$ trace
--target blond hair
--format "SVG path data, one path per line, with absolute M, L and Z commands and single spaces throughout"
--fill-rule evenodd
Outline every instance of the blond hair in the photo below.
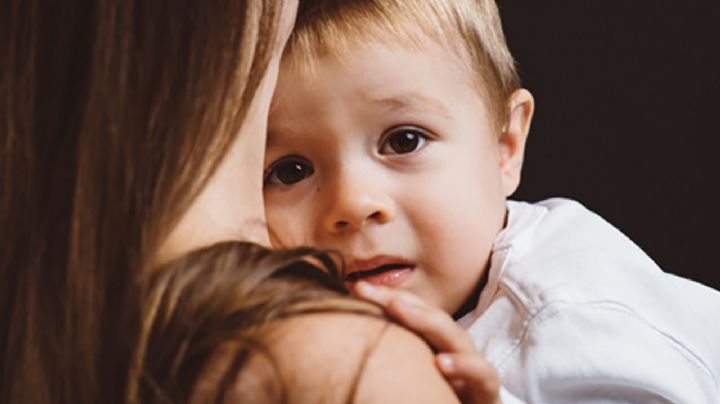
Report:
M 417 49 L 428 39 L 436 41 L 444 47 L 449 46 L 459 57 L 472 76 L 473 83 L 487 102 L 490 115 L 501 128 L 508 118 L 507 102 L 511 94 L 520 87 L 520 81 L 502 30 L 498 9 L 494 0 L 318 0 L 301 2 L 294 31 L 286 48 L 285 56 L 298 61 L 301 66 L 312 66 L 315 59 L 327 54 L 340 58 L 367 40 L 386 43 L 389 39 Z

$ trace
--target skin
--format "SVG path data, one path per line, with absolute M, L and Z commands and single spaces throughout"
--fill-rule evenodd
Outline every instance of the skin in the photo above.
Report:
M 463 403 L 500 403 L 499 393 L 500 387 L 499 375 L 492 365 L 475 349 L 473 341 L 465 330 L 458 326 L 449 315 L 436 307 L 430 306 L 417 297 L 408 292 L 374 285 L 361 281 L 353 285 L 355 294 L 384 308 L 388 315 L 399 323 L 423 336 L 439 353 L 434 357 L 438 368 L 449 382 Z
M 312 317 L 295 317 L 269 340 L 269 349 L 275 358 L 289 359 L 279 362 L 280 372 L 288 386 L 288 390 L 293 392 L 290 403 L 346 402 L 352 381 L 359 377 L 357 393 L 353 397 L 354 403 L 457 403 L 458 399 L 435 366 L 426 366 L 433 363 L 433 353 L 425 342 L 405 329 L 371 317 L 336 314 L 323 314 Z M 256 357 L 245 374 L 253 373 L 266 362 L 262 358 Z M 367 361 L 361 371 L 360 365 L 367 354 Z M 242 397 L 237 402 L 250 402 Z M 339 335 L 355 337 L 351 338 L 338 338 Z
M 227 240 L 251 241 L 263 245 L 269 245 L 268 229 L 265 223 L 261 180 L 263 163 L 262 153 L 265 147 L 267 127 L 267 118 L 271 100 L 277 81 L 280 60 L 283 49 L 291 32 L 297 8 L 297 1 L 287 1 L 280 26 L 281 33 L 268 69 L 252 102 L 246 118 L 235 140 L 213 176 L 168 236 L 157 254 L 157 262 L 162 263 L 178 257 L 191 250 Z
M 276 336 L 267 342 L 280 367 L 283 378 L 293 381 L 288 386 L 292 403 L 317 403 L 319 396 L 340 397 L 347 392 L 361 366 L 364 348 L 378 341 L 376 348 L 370 353 L 356 397 L 356 402 L 364 403 L 385 402 L 457 402 L 457 397 L 435 366 L 431 349 L 420 337 L 404 328 L 393 326 L 377 341 L 378 333 L 385 322 L 359 315 L 345 314 L 328 315 L 316 314 L 285 321 L 278 325 Z M 197 248 L 228 240 L 250 241 L 269 246 L 268 233 L 264 218 L 262 187 L 263 154 L 268 112 L 277 77 L 281 53 L 293 24 L 298 2 L 287 2 L 282 27 L 284 34 L 262 84 L 252 104 L 247 120 L 217 171 L 168 237 L 159 252 L 157 261 L 164 262 Z M 200 403 L 212 396 L 226 362 L 228 346 L 219 347 L 215 360 L 211 360 L 195 388 L 190 401 Z M 264 403 L 262 374 L 269 374 L 267 364 L 255 361 L 231 389 L 247 399 L 246 394 L 258 394 Z M 227 402 L 247 402 L 231 395 Z M 328 385 L 326 376 L 332 376 L 335 383 Z M 393 383 L 386 382 L 390 377 L 398 379 Z
M 499 403 L 500 380 L 496 371 L 476 350 L 468 334 L 449 317 L 473 296 L 472 288 L 487 269 L 493 239 L 503 226 L 506 213 L 504 202 L 519 184 L 525 142 L 535 105 L 531 93 L 518 89 L 507 102 L 509 118 L 497 134 L 481 94 L 473 86 L 467 71 L 453 61 L 457 58 L 429 40 L 422 49 L 358 41 L 359 46 L 340 60 L 321 55 L 311 69 L 298 69 L 291 56 L 284 60 L 271 111 L 265 173 L 266 213 L 275 244 L 291 246 L 305 244 L 337 250 L 349 257 L 349 271 L 389 262 L 407 266 L 387 276 L 354 279 L 349 285 L 355 294 L 384 308 L 387 315 L 423 336 L 436 350 L 435 363 L 464 403 Z M 398 142 L 398 135 L 415 142 Z
M 488 266 L 493 240 L 503 227 L 506 213 L 505 200 L 518 186 L 524 147 L 533 108 L 532 95 L 520 89 L 509 100 L 510 119 L 498 134 L 483 97 L 472 84 L 473 80 L 456 55 L 430 39 L 420 48 L 373 42 L 366 43 L 338 59 L 331 55 L 319 56 L 313 69 L 298 69 L 291 56 L 284 60 L 271 110 L 265 164 L 265 203 L 267 220 L 276 243 L 286 246 L 308 245 L 339 251 L 346 257 L 349 284 L 361 279 L 411 292 L 447 313 L 456 313 L 472 296 Z

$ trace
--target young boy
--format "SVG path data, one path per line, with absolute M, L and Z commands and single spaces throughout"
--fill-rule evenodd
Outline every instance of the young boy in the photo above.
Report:
M 270 115 L 266 156 L 265 187 L 266 217 L 278 246 L 309 245 L 341 252 L 346 260 L 345 276 L 349 285 L 362 281 L 411 292 L 454 316 L 467 329 L 480 352 L 497 368 L 503 384 L 502 397 L 535 402 L 716 402 L 720 396 L 720 292 L 662 272 L 637 246 L 604 220 L 572 200 L 552 199 L 535 204 L 506 201 L 518 186 L 525 144 L 535 103 L 529 92 L 520 88 L 514 64 L 504 40 L 495 3 L 490 0 L 332 0 L 301 3 L 295 31 L 286 50 Z

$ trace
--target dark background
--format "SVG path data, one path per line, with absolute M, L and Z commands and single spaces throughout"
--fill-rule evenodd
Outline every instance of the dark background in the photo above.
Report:
M 563 196 L 577 199 L 619 228 L 645 250 L 664 270 L 693 279 L 720 289 L 719 182 L 720 100 L 720 1 L 609 0 L 499 0 L 499 4 L 509 45 L 517 61 L 524 85 L 535 94 L 537 109 L 527 148 L 522 184 L 513 198 L 533 201 L 553 196 Z

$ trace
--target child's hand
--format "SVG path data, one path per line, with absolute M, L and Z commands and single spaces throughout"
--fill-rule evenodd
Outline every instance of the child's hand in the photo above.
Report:
M 383 307 L 389 316 L 420 335 L 437 351 L 436 362 L 439 369 L 453 387 L 463 403 L 489 403 L 496 404 L 500 402 L 499 395 L 500 383 L 498 374 L 489 362 L 476 350 L 470 337 L 465 330 L 458 326 L 448 314 L 440 309 L 428 305 L 411 293 L 372 284 L 360 281 L 353 288 L 353 292 L 358 296 L 376 303 Z

